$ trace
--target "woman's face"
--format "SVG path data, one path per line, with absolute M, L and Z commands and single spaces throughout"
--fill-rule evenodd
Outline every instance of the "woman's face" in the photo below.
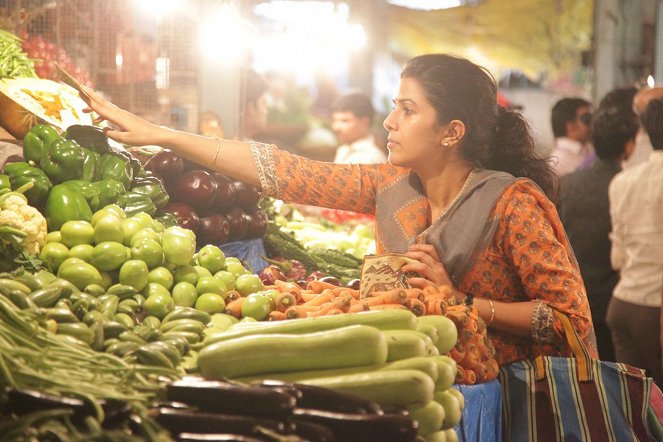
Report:
M 437 113 L 426 97 L 423 90 L 417 81 L 411 78 L 401 78 L 397 96 L 393 101 L 394 107 L 384 122 L 384 127 L 389 131 L 388 138 L 389 162 L 393 165 L 415 169 L 426 166 L 430 166 L 432 158 L 440 152 L 444 130 L 444 126 L 440 126 L 437 121 Z

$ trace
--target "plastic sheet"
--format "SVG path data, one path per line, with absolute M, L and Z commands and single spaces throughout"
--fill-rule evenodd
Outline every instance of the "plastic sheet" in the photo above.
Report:
M 500 442 L 502 439 L 502 390 L 501 385 L 497 379 L 487 383 L 475 385 L 456 385 L 452 386 L 462 392 L 465 398 L 465 407 L 463 411 L 461 423 L 455 427 L 459 441 L 470 442 L 480 442 L 491 441 Z
M 269 264 L 261 257 L 266 256 L 266 254 L 262 238 L 251 239 L 253 240 L 235 241 L 221 245 L 222 250 L 226 256 L 236 257 L 250 266 L 251 270 L 255 273 L 259 272 Z

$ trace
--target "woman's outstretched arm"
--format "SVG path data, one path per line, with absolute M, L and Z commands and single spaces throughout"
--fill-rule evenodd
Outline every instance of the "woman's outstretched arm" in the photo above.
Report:
M 112 139 L 128 145 L 157 145 L 172 150 L 180 156 L 198 164 L 220 172 L 231 177 L 256 186 L 260 186 L 259 177 L 252 156 L 250 144 L 246 142 L 242 142 L 211 138 L 172 129 L 151 123 L 129 112 L 118 107 L 102 97 L 91 89 L 83 86 L 90 99 L 85 99 L 89 107 L 88 111 L 94 111 L 98 116 L 94 122 L 108 121 L 112 127 L 106 129 L 106 134 Z

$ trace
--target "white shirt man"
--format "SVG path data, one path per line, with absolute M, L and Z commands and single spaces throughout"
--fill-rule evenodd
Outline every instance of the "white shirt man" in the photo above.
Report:
M 387 157 L 383 150 L 376 145 L 373 136 L 370 135 L 363 138 L 361 138 L 352 143 L 339 146 L 337 149 L 334 160 L 335 163 L 354 164 L 364 164 L 383 163 L 387 161 Z
M 341 97 L 335 105 L 332 115 L 332 129 L 340 145 L 337 149 L 334 161 L 335 163 L 358 164 L 368 164 L 383 163 L 387 161 L 387 154 L 376 145 L 372 130 L 373 107 L 369 96 L 359 93 L 353 93 Z

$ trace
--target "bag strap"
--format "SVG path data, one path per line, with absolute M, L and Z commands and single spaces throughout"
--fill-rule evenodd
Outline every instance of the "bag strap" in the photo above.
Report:
M 591 358 L 584 344 L 578 335 L 568 316 L 553 309 L 554 316 L 562 323 L 565 338 L 572 351 L 576 361 L 578 380 L 582 382 L 585 381 L 591 381 L 593 377 Z M 536 380 L 541 380 L 545 378 L 545 365 L 543 355 L 538 355 L 535 359 Z

